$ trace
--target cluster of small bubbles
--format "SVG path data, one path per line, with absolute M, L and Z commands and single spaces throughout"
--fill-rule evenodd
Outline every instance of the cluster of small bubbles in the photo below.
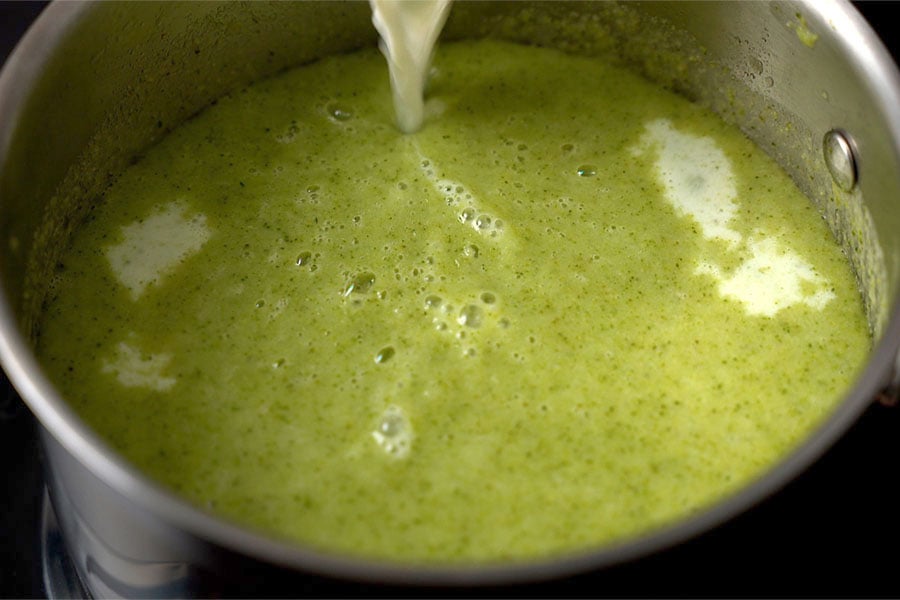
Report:
M 450 332 L 458 345 L 459 352 L 466 357 L 476 356 L 477 343 L 492 344 L 499 349 L 501 342 L 492 339 L 489 324 L 493 323 L 498 332 L 509 328 L 511 322 L 499 312 L 497 295 L 490 291 L 482 291 L 476 296 L 477 300 L 462 301 L 462 308 L 457 309 L 454 305 L 435 294 L 425 296 L 423 314 L 428 315 L 435 332 Z
M 454 181 L 444 179 L 435 181 L 434 184 L 438 192 L 442 194 L 445 198 L 448 206 L 454 206 L 459 204 L 463 201 L 473 201 L 473 194 L 467 190 L 464 186 Z M 426 174 L 430 177 L 433 177 L 433 172 L 429 170 Z
M 480 214 L 473 208 L 469 206 L 459 213 L 458 220 L 463 224 L 468 224 L 475 230 L 483 234 L 488 233 L 494 238 L 503 228 L 504 224 L 502 220 L 493 218 L 488 214 Z
M 462 308 L 457 318 L 457 322 L 461 325 L 474 329 L 476 329 L 480 327 L 482 323 L 482 310 L 478 305 L 471 304 Z
M 469 244 L 463 247 L 462 253 L 464 257 L 471 258 L 478 258 L 480 252 L 478 246 L 473 244 Z
M 292 121 L 285 131 L 281 134 L 276 136 L 276 140 L 281 143 L 290 143 L 296 139 L 300 131 L 300 129 L 295 121 Z
M 382 290 L 381 290 L 376 293 L 376 295 L 377 299 L 382 300 L 386 299 L 388 295 L 386 291 Z
M 751 75 L 761 75 L 764 69 L 764 65 L 762 61 L 755 57 L 751 57 L 749 63 Z
M 375 355 L 374 362 L 377 364 L 381 364 L 386 362 L 392 358 L 395 354 L 395 349 L 390 346 L 383 348 Z
M 388 455 L 398 458 L 403 458 L 408 454 L 412 444 L 413 434 L 411 424 L 402 408 L 395 405 L 389 405 L 382 414 L 372 436 L 376 442 Z
M 577 168 L 576 172 L 577 172 L 578 176 L 585 177 L 592 177 L 596 175 L 596 171 L 594 167 L 590 165 L 582 165 Z
M 375 280 L 375 276 L 370 272 L 363 272 L 352 277 L 345 286 L 342 292 L 343 297 L 349 296 L 352 294 L 360 294 L 368 292 L 374 284 Z
M 337 104 L 333 103 L 326 106 L 326 111 L 328 115 L 333 121 L 342 122 L 349 121 L 352 117 L 352 113 L 345 108 Z
M 422 159 L 420 164 L 422 171 L 431 182 L 435 190 L 444 197 L 448 206 L 456 206 L 463 203 L 470 203 L 474 201 L 474 195 L 462 183 L 448 179 L 441 179 L 436 176 L 435 169 L 428 159 Z M 460 220 L 465 223 L 471 220 L 460 216 Z

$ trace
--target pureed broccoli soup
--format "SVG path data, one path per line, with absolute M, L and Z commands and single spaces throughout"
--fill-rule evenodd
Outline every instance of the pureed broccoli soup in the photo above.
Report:
M 436 56 L 426 123 L 416 134 L 402 134 L 396 129 L 384 61 L 375 48 L 319 61 L 233 93 L 168 135 L 122 175 L 72 239 L 42 323 L 38 353 L 75 410 L 141 470 L 205 508 L 239 522 L 327 551 L 415 562 L 445 563 L 532 558 L 603 545 L 685 517 L 744 486 L 792 449 L 831 411 L 865 359 L 871 341 L 853 273 L 818 212 L 768 156 L 721 118 L 617 66 L 553 50 L 487 40 L 443 44 Z

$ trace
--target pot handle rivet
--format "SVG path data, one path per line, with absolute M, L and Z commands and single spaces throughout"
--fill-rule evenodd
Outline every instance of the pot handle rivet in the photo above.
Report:
M 846 133 L 838 129 L 834 129 L 826 133 L 823 140 L 823 149 L 826 165 L 834 181 L 843 191 L 848 192 L 854 188 L 857 182 L 858 172 L 853 143 Z

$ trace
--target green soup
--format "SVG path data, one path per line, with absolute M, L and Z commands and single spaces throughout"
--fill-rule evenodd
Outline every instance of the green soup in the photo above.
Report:
M 384 61 L 375 49 L 320 61 L 231 94 L 171 134 L 122 175 L 71 242 L 42 325 L 39 354 L 76 411 L 139 469 L 203 507 L 253 527 L 329 551 L 409 561 L 444 562 L 530 558 L 603 545 L 683 518 L 744 486 L 791 450 L 833 409 L 867 355 L 870 343 L 861 299 L 848 264 L 816 210 L 760 149 L 714 115 L 627 72 L 593 59 L 497 41 L 444 44 L 437 56 L 425 128 L 410 136 L 396 131 Z

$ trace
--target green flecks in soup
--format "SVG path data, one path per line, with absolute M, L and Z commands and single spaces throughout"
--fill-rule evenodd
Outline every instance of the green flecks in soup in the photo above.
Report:
M 608 543 L 682 518 L 743 486 L 793 448 L 835 405 L 867 355 L 869 343 L 861 301 L 848 265 L 816 211 L 769 158 L 719 118 L 622 70 L 594 60 L 496 42 L 445 44 L 437 57 L 426 126 L 408 137 L 396 131 L 383 60 L 375 50 L 328 59 L 236 92 L 174 132 L 122 176 L 74 239 L 43 324 L 39 352 L 77 411 L 139 468 L 202 506 L 284 537 L 333 551 L 419 561 L 454 561 L 534 557 Z

